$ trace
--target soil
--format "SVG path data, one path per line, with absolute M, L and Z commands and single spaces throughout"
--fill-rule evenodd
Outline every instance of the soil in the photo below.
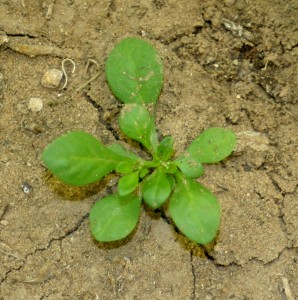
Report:
M 298 299 L 298 203 L 297 199 L 298 155 L 297 149 L 298 41 L 298 1 L 192 0 L 124 0 L 70 0 L 20 1 L 2 0 L 0 4 L 0 165 L 1 190 L 0 199 L 0 300 L 28 299 L 136 299 L 242 299 Z M 222 218 L 219 234 L 215 242 L 205 247 L 188 242 L 162 215 L 143 209 L 137 230 L 124 242 L 111 245 L 102 245 L 94 242 L 89 232 L 88 213 L 92 204 L 115 188 L 116 176 L 112 174 L 99 183 L 85 188 L 75 188 L 64 185 L 47 172 L 40 159 L 41 154 L 46 145 L 56 137 L 67 131 L 81 129 L 93 134 L 105 143 L 110 143 L 119 138 L 128 144 L 119 131 L 117 119 L 121 106 L 111 93 L 105 80 L 104 67 L 107 56 L 116 43 L 128 36 L 142 37 L 156 47 L 162 57 L 165 73 L 164 87 L 158 103 L 157 125 L 160 135 L 173 135 L 178 155 L 202 130 L 211 126 L 228 127 L 237 133 L 238 145 L 233 155 L 223 163 L 207 166 L 201 182 L 214 192 L 221 204 Z M 77 67 L 73 74 L 70 60 L 64 62 L 68 80 L 66 88 L 45 88 L 41 83 L 42 76 L 49 68 L 61 69 L 62 61 L 70 57 Z M 31 106 L 30 98 L 40 98 L 44 107 Z

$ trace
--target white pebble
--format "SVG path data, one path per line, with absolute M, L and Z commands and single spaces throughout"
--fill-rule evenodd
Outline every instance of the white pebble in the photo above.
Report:
M 47 88 L 57 88 L 60 84 L 61 81 L 63 77 L 63 73 L 61 70 L 55 69 L 50 69 L 45 72 L 42 77 L 41 82 L 42 85 Z
M 10 223 L 6 220 L 1 220 L 0 223 L 1 225 L 6 226 Z
M 0 46 L 8 42 L 9 40 L 5 32 L 4 31 L 0 31 Z
M 30 110 L 34 112 L 38 112 L 42 110 L 43 106 L 43 100 L 40 98 L 30 98 L 28 107 L 29 109 Z
M 236 66 L 240 65 L 239 64 L 239 62 L 236 58 L 234 61 L 233 59 L 233 64 Z

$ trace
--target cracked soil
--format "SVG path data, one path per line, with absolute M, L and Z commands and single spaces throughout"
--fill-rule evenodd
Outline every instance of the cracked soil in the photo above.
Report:
M 1 0 L 0 5 L 0 300 L 71 299 L 160 299 L 207 300 L 218 299 L 289 300 L 298 299 L 298 201 L 297 197 L 298 159 L 297 145 L 298 45 L 298 0 L 247 1 L 243 0 L 136 0 L 84 0 L 11 1 Z M 157 125 L 160 136 L 173 135 L 178 155 L 202 130 L 211 126 L 225 126 L 236 132 L 238 140 L 237 148 L 231 157 L 221 164 L 207 166 L 201 182 L 215 193 L 221 203 L 222 217 L 219 235 L 213 244 L 203 247 L 190 243 L 171 226 L 165 216 L 144 209 L 137 229 L 125 242 L 110 245 L 100 245 L 94 242 L 89 232 L 88 213 L 93 202 L 114 190 L 117 177 L 114 173 L 97 184 L 82 188 L 64 185 L 47 172 L 40 159 L 44 147 L 57 136 L 71 130 L 84 130 L 93 134 L 106 144 L 118 140 L 140 151 L 135 143 L 125 140 L 119 129 L 117 120 L 121 105 L 112 95 L 105 80 L 104 69 L 105 60 L 115 44 L 126 36 L 143 37 L 156 47 L 163 59 L 165 75 L 164 87 L 158 103 Z M 66 90 L 49 89 L 41 86 L 41 78 L 45 71 L 52 68 L 61 69 L 61 61 L 66 58 L 72 58 L 76 65 L 75 73 L 69 75 Z M 43 108 L 37 112 L 28 109 L 29 100 L 36 97 L 43 100 Z M 97 61 L 86 68 L 89 58 Z M 95 74 L 97 79 L 87 83 Z

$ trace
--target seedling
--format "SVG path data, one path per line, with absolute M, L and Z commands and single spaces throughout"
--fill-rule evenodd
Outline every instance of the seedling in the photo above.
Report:
M 208 189 L 195 180 L 203 174 L 203 164 L 217 163 L 230 155 L 236 145 L 236 138 L 232 131 L 222 128 L 211 128 L 206 130 L 195 139 L 179 157 L 174 158 L 173 138 L 168 136 L 159 141 L 155 126 L 155 116 L 148 107 L 156 104 L 163 84 L 163 73 L 161 60 L 157 52 L 149 43 L 137 38 L 125 38 L 111 51 L 106 64 L 106 75 L 109 86 L 117 98 L 124 103 L 119 118 L 119 126 L 124 135 L 140 143 L 151 156 L 151 160 L 144 159 L 117 143 L 106 146 L 90 134 L 80 131 L 71 132 L 59 137 L 46 147 L 42 155 L 43 160 L 48 169 L 54 173 L 59 179 L 68 184 L 82 186 L 98 181 L 110 172 L 115 172 L 123 176 L 118 180 L 118 192 L 105 197 L 97 201 L 90 210 L 90 226 L 93 237 L 99 242 L 109 242 L 122 239 L 129 235 L 137 225 L 139 219 L 142 200 L 152 209 L 168 209 L 172 220 L 181 232 L 192 241 L 201 244 L 206 244 L 212 241 L 217 233 L 220 221 L 220 207 L 217 199 Z

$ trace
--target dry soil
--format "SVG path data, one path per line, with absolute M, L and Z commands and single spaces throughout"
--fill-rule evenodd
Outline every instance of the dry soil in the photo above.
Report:
M 0 300 L 70 299 L 149 299 L 205 300 L 218 299 L 289 300 L 298 299 L 298 234 L 297 164 L 298 26 L 298 0 L 223 0 L 139 0 L 135 1 L 123 0 L 46 0 L 32 1 L 0 0 L 0 290 Z M 137 230 L 127 241 L 113 245 L 100 245 L 94 242 L 88 228 L 88 213 L 92 203 L 115 188 L 116 175 L 110 175 L 101 182 L 85 188 L 74 188 L 62 184 L 47 172 L 40 159 L 44 147 L 56 137 L 67 131 L 81 129 L 93 134 L 107 144 L 119 139 L 128 144 L 119 131 L 117 119 L 121 105 L 112 95 L 105 80 L 104 69 L 105 60 L 116 43 L 128 36 L 142 37 L 158 49 L 164 63 L 165 77 L 164 87 L 158 103 L 157 125 L 160 135 L 173 135 L 178 155 L 202 130 L 211 126 L 230 127 L 238 136 L 238 145 L 233 155 L 223 163 L 206 167 L 206 172 L 201 181 L 215 193 L 221 203 L 222 219 L 219 234 L 214 244 L 203 247 L 190 243 L 161 215 L 144 209 Z M 64 89 L 49 89 L 41 85 L 41 79 L 45 71 L 52 68 L 61 69 L 62 60 L 70 58 L 75 62 L 76 70 L 72 74 L 70 61 L 64 62 L 69 81 Z M 44 106 L 38 112 L 29 104 L 30 98 L 40 98 Z M 87 82 L 98 74 L 97 79 Z

